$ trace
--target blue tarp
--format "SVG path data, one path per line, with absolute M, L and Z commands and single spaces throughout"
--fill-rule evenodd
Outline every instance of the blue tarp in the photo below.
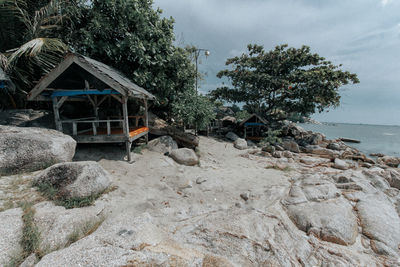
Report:
M 51 97 L 66 96 L 70 96 L 89 95 L 105 95 L 116 94 L 120 94 L 120 93 L 112 89 L 106 89 L 102 91 L 96 90 L 78 90 L 60 91 L 56 91 L 52 93 Z
M 243 125 L 248 126 L 262 126 L 266 124 L 262 123 L 258 123 L 252 122 L 248 122 Z

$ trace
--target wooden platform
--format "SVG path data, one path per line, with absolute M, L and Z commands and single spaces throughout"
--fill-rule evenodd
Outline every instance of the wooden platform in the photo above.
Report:
M 123 142 L 127 141 L 122 128 L 111 128 L 111 134 L 107 136 L 107 128 L 97 128 L 97 132 L 95 136 L 93 130 L 88 130 L 87 132 L 81 133 L 75 136 L 71 136 L 79 143 L 116 143 Z M 129 141 L 131 142 L 149 133 L 149 128 L 145 127 L 136 127 L 134 128 L 130 128 L 129 135 Z

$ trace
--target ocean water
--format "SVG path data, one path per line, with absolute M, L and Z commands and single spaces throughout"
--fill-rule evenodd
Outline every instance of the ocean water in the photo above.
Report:
M 306 130 L 323 133 L 329 139 L 335 139 L 341 137 L 345 137 L 360 140 L 361 144 L 351 143 L 346 143 L 349 145 L 357 149 L 366 154 L 375 153 L 381 153 L 388 155 L 400 157 L 400 126 L 387 126 L 375 125 L 357 124 L 335 123 L 324 123 L 320 125 L 314 124 L 297 124 Z

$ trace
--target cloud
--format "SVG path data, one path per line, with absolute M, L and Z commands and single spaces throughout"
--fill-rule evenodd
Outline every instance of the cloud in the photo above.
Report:
M 298 47 L 304 44 L 310 46 L 312 50 L 337 64 L 342 63 L 344 69 L 358 74 L 361 83 L 354 86 L 348 86 L 348 90 L 343 92 L 343 103 L 348 113 L 346 121 L 360 122 L 363 116 L 354 114 L 360 114 L 359 110 L 363 111 L 365 120 L 378 123 L 400 124 L 400 119 L 395 119 L 390 112 L 397 109 L 397 105 L 400 101 L 400 80 L 398 73 L 400 69 L 400 20 L 398 16 L 400 12 L 400 1 L 384 0 L 285 0 L 251 0 L 247 1 L 239 0 L 155 0 L 155 6 L 160 6 L 164 11 L 165 16 L 175 17 L 175 32 L 185 44 L 191 44 L 211 50 L 211 55 L 199 65 L 199 70 L 208 74 L 201 83 L 201 91 L 211 90 L 223 81 L 215 77 L 218 71 L 224 69 L 226 59 L 241 54 L 246 51 L 247 44 L 252 43 L 263 44 L 266 50 L 272 49 L 278 44 L 287 43 L 291 46 Z M 344 118 L 342 110 L 325 113 L 326 120 L 338 121 Z M 369 108 L 375 106 L 375 111 Z

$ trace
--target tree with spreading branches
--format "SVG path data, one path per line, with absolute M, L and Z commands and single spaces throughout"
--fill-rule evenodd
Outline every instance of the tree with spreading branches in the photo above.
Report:
M 212 91 L 211 95 L 215 98 L 237 103 L 241 102 L 245 104 L 246 109 L 272 120 L 284 119 L 283 114 L 297 113 L 305 115 L 323 111 L 331 107 L 337 107 L 340 103 L 339 89 L 344 85 L 359 82 L 357 75 L 340 69 L 343 65 L 336 65 L 315 53 L 311 53 L 310 47 L 306 46 L 299 48 L 289 48 L 287 44 L 276 46 L 273 50 L 266 52 L 263 46 L 257 45 L 248 45 L 248 52 L 236 57 L 227 59 L 226 64 L 232 68 L 220 71 L 216 76 L 220 78 L 227 78 L 232 86 L 224 86 Z

